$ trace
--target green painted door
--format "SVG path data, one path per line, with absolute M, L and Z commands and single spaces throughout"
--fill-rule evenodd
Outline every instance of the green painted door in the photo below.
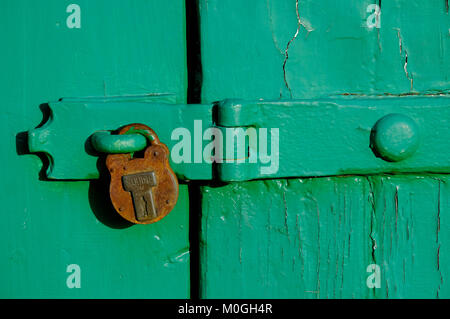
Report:
M 372 1 L 255 0 L 247 1 L 198 0 L 199 15 L 188 22 L 200 25 L 200 46 L 191 32 L 186 35 L 186 1 L 112 1 L 4 0 L 1 6 L 2 68 L 2 113 L 3 164 L 0 200 L 3 204 L 0 243 L 0 298 L 188 298 L 191 291 L 203 298 L 390 298 L 410 297 L 449 298 L 450 178 L 444 174 L 373 174 L 277 179 L 222 183 L 212 179 L 211 165 L 178 167 L 183 176 L 177 206 L 166 218 L 156 224 L 132 226 L 124 222 L 111 207 L 106 180 L 48 180 L 52 156 L 28 154 L 26 132 L 56 115 L 46 103 L 65 97 L 111 101 L 161 99 L 179 106 L 169 110 L 163 121 L 192 124 L 194 118 L 213 124 L 213 102 L 227 99 L 288 101 L 298 99 L 338 98 L 372 96 L 376 98 L 449 95 L 450 20 L 447 1 Z M 94 123 L 118 122 L 117 114 L 102 114 L 95 108 L 95 118 L 84 119 L 80 109 L 73 121 L 63 127 L 68 141 L 60 150 L 81 148 L 69 142 L 81 137 L 80 131 Z M 85 153 L 56 165 L 66 174 L 87 178 L 99 173 L 92 166 L 91 150 L 86 143 Z M 298 131 L 323 127 L 334 118 L 298 118 Z M 168 134 L 172 128 L 165 128 L 153 105 L 148 107 L 148 115 Z M 268 113 L 282 126 L 287 114 Z M 209 106 L 186 106 L 189 79 L 190 102 L 200 102 Z M 40 130 L 33 143 L 45 141 L 45 130 Z M 64 120 L 71 106 L 62 101 Z M 439 128 L 450 120 L 440 117 Z M 58 145 L 62 145 L 64 135 L 58 134 Z M 137 116 L 130 102 L 130 117 Z M 313 134 L 307 134 L 317 149 Z M 322 165 L 337 159 L 327 157 Z M 146 103 L 139 103 L 139 110 L 145 109 Z M 100 171 L 104 159 L 100 157 L 98 163 Z M 190 265 L 190 251 L 196 260 Z M 185 181 L 192 176 L 200 182 Z
M 43 108 L 44 118 L 49 116 L 45 103 L 55 101 L 62 97 L 107 97 L 169 93 L 173 98 L 173 102 L 185 103 L 187 86 L 185 17 L 185 1 L 111 0 L 42 1 L 24 0 L 4 0 L 0 6 L 0 33 L 3 45 L 0 55 L 1 71 L 1 118 L 2 160 L 0 201 L 2 206 L 0 229 L 0 298 L 189 298 L 188 194 L 186 185 L 181 186 L 177 207 L 167 218 L 156 224 L 143 227 L 131 227 L 118 218 L 110 203 L 107 186 L 98 181 L 48 181 L 40 171 L 45 170 L 39 157 L 27 153 L 26 131 L 38 125 L 43 116 L 39 108 Z M 75 119 L 68 129 L 68 134 L 75 134 L 78 125 Z
M 423 173 L 412 175 L 373 175 L 265 180 L 202 187 L 202 211 L 200 237 L 200 295 L 204 298 L 450 298 L 450 227 L 449 176 Z M 441 0 L 361 1 L 267 0 L 241 1 L 199 0 L 203 73 L 202 102 L 207 103 L 227 98 L 284 100 L 349 95 L 356 97 L 367 96 L 441 95 L 450 92 L 450 44 L 448 2 Z M 298 129 L 315 126 L 306 119 L 298 118 Z M 322 121 L 333 121 L 325 117 Z

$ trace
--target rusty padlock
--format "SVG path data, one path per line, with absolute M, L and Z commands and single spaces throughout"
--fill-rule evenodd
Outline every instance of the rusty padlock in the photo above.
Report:
M 125 134 L 136 133 L 144 135 L 150 141 L 150 145 L 144 150 L 144 158 L 133 158 L 131 154 L 111 154 L 106 157 L 106 165 L 111 175 L 110 190 L 110 197 L 113 205 L 116 210 L 122 217 L 131 222 L 137 224 L 150 224 L 158 221 L 165 217 L 174 207 L 178 199 L 179 187 L 177 178 L 169 164 L 169 150 L 165 144 L 161 143 L 155 132 L 147 126 L 142 124 L 132 124 L 124 127 L 119 131 L 119 135 Z

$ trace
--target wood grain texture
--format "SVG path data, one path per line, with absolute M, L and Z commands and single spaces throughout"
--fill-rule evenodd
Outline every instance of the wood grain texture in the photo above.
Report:
M 448 176 L 437 176 L 397 177 L 370 177 L 371 193 L 370 201 L 373 206 L 372 223 L 372 232 L 374 260 L 382 269 L 384 277 L 381 288 L 375 290 L 375 296 L 385 298 L 450 298 L 449 292 L 450 285 L 448 278 L 450 268 L 449 249 L 449 226 L 450 208 L 449 201 L 450 193 Z
M 242 298 L 260 297 L 285 298 L 393 298 L 408 297 L 449 298 L 448 274 L 449 270 L 448 237 L 449 200 L 448 175 L 427 175 L 423 172 L 416 175 L 368 176 L 257 181 L 203 188 L 203 210 L 201 236 L 201 296 L 205 298 L 223 297 Z M 449 77 L 450 21 L 445 1 L 398 0 L 382 2 L 381 28 L 368 28 L 366 22 L 370 14 L 366 8 L 376 1 L 325 1 L 303 0 L 279 1 L 236 1 L 202 0 L 200 4 L 203 73 L 202 102 L 207 103 L 227 98 L 284 100 L 349 95 L 401 96 L 415 94 L 448 94 L 450 87 Z M 369 289 L 366 284 L 368 264 L 379 264 L 381 272 L 381 288 Z M 298 129 L 314 130 L 316 122 L 307 118 L 298 124 Z M 325 117 L 317 126 L 330 124 L 335 119 Z M 321 153 L 312 136 L 308 142 Z M 340 160 L 332 156 L 326 156 L 330 163 Z M 441 119 L 444 129 L 447 119 L 444 115 Z M 440 149 L 448 145 L 435 145 Z
M 369 292 L 365 288 L 365 269 L 371 262 L 370 214 L 363 214 L 370 211 L 368 200 L 369 186 L 365 178 L 354 177 L 335 181 L 329 178 L 302 180 L 273 180 L 234 184 L 218 188 L 205 188 L 203 193 L 202 248 L 202 296 L 210 298 L 303 298 L 368 296 Z
M 448 227 L 444 226 L 449 217 L 449 178 L 440 176 L 380 176 L 376 177 L 354 177 L 276 180 L 238 183 L 216 188 L 206 186 L 203 190 L 203 213 L 201 235 L 201 294 L 207 298 L 421 298 L 449 297 L 449 284 L 447 278 L 450 265 L 448 242 Z M 378 264 L 381 270 L 381 289 L 367 288 L 366 281 L 370 274 L 366 271 L 369 264 Z
M 398 94 L 450 92 L 449 76 L 450 64 L 448 58 L 450 47 L 450 19 L 443 0 L 430 1 L 412 0 L 383 1 L 381 11 L 381 28 L 367 28 L 367 20 L 372 12 L 367 12 L 367 7 L 376 2 L 371 0 L 353 1 L 335 1 L 293 0 L 287 1 L 269 0 L 235 1 L 201 0 L 200 5 L 202 46 L 203 84 L 202 96 L 204 103 L 230 98 L 265 99 L 313 98 L 343 94 Z

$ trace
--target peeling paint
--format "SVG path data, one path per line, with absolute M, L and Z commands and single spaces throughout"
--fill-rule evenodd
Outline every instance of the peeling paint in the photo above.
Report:
M 438 245 L 437 250 L 437 269 L 440 279 L 440 280 L 437 291 L 437 298 L 441 297 L 439 296 L 440 292 L 441 286 L 443 283 L 443 277 L 440 264 L 440 251 L 441 245 L 439 235 L 440 235 L 441 225 L 441 182 L 442 181 L 438 180 L 438 186 L 437 207 L 437 224 L 436 237 L 436 241 Z
M 314 29 L 310 22 L 305 19 L 300 18 L 299 7 L 299 0 L 296 0 L 296 9 L 297 23 L 297 27 L 296 31 L 294 35 L 289 41 L 284 52 L 285 60 L 284 58 L 283 67 L 283 72 L 285 85 L 287 89 L 288 89 L 290 93 L 290 97 L 292 98 L 292 91 L 290 87 L 287 79 L 286 70 L 286 65 L 289 58 L 289 50 L 290 46 L 293 42 L 298 36 L 302 26 L 307 32 L 306 38 L 308 37 L 310 33 L 315 30 Z
M 292 98 L 292 92 L 287 80 L 286 71 L 286 67 L 287 61 L 289 57 L 288 51 L 291 44 L 297 37 L 299 33 L 300 29 L 302 25 L 299 12 L 299 0 L 296 0 L 296 7 L 297 23 L 297 27 L 296 31 L 294 35 L 289 41 L 286 47 L 285 52 L 285 58 L 283 64 L 283 68 L 284 80 L 286 88 L 289 90 L 291 98 Z
M 369 197 L 368 199 L 370 203 L 371 207 L 370 228 L 370 230 L 369 237 L 372 244 L 372 250 L 371 255 L 373 263 L 376 263 L 376 259 L 375 252 L 377 248 L 377 244 L 376 239 L 374 235 L 375 230 L 376 208 L 375 199 L 375 195 L 372 178 L 368 176 L 366 177 L 369 187 Z
M 405 74 L 408 80 L 410 80 L 411 85 L 410 88 L 412 92 L 413 88 L 413 78 L 411 74 L 409 72 L 407 66 L 408 68 L 408 53 L 406 49 L 403 49 L 403 40 L 401 34 L 401 30 L 398 28 L 393 28 L 398 31 L 397 32 L 398 37 L 399 41 L 399 45 L 400 55 L 402 55 L 403 51 L 405 52 L 404 67 L 403 66 Z
M 186 263 L 188 259 L 189 261 L 190 252 L 189 248 L 185 248 L 181 250 L 172 255 L 167 256 L 167 259 L 165 263 L 164 262 L 164 267 L 168 267 L 175 264 L 180 263 Z

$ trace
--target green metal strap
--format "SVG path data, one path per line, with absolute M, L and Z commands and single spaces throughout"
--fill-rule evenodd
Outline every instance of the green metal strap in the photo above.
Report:
M 128 101 L 64 100 L 50 104 L 52 116 L 45 126 L 29 131 L 30 152 L 45 152 L 51 158 L 47 176 L 53 179 L 96 179 L 99 175 L 97 167 L 98 153 L 89 150 L 89 136 L 101 130 L 114 130 L 131 123 L 142 123 L 151 127 L 171 152 L 170 164 L 180 180 L 210 180 L 214 178 L 225 182 L 273 178 L 349 175 L 369 175 L 383 173 L 450 173 L 450 149 L 444 147 L 450 138 L 448 123 L 450 116 L 450 98 L 446 96 L 413 96 L 409 97 L 350 97 L 310 100 L 264 101 L 226 100 L 213 105 L 197 105 L 169 104 L 157 101 Z M 109 153 L 119 152 L 132 152 L 144 147 L 145 141 L 138 136 L 114 137 L 103 132 L 94 134 L 91 140 L 95 149 Z M 215 150 L 212 162 L 209 152 Z M 182 159 L 175 158 L 178 153 Z
M 276 101 L 253 101 L 227 100 L 217 104 L 218 124 L 222 126 L 222 130 L 239 129 L 247 131 L 253 128 L 257 131 L 258 148 L 254 151 L 258 160 L 254 163 L 228 160 L 216 165 L 216 177 L 223 181 L 240 181 L 269 178 L 350 175 L 368 175 L 384 173 L 450 173 L 450 149 L 444 147 L 450 139 L 448 120 L 450 116 L 450 96 L 411 96 L 409 97 L 346 97 L 331 99 Z M 272 128 L 277 136 L 273 140 L 279 138 L 276 150 L 279 156 L 274 156 L 273 170 L 261 161 L 261 157 L 273 154 L 269 151 L 261 155 L 259 147 L 261 142 L 265 142 L 270 150 Z M 247 141 L 241 138 L 233 141 L 238 144 L 234 148 L 246 148 L 252 153 Z M 267 137 L 261 135 L 260 129 L 267 129 Z
M 120 137 L 119 146 L 111 146 L 110 138 L 117 140 L 116 136 L 99 135 L 95 132 L 116 130 L 131 123 L 142 123 L 151 127 L 158 134 L 159 140 L 171 149 L 178 141 L 171 137 L 175 128 L 183 128 L 190 132 L 194 132 L 194 120 L 201 121 L 204 128 L 212 127 L 212 105 L 197 105 L 171 104 L 166 95 L 144 95 L 146 96 L 125 98 L 120 97 L 63 99 L 48 104 L 51 113 L 48 120 L 43 126 L 29 131 L 28 136 L 29 149 L 31 153 L 45 153 L 49 159 L 49 165 L 46 169 L 46 175 L 49 179 L 78 180 L 99 179 L 98 161 L 102 159 L 96 148 L 108 152 L 122 148 L 126 151 L 139 150 L 144 144 L 144 140 L 140 136 Z M 170 164 L 180 180 L 212 180 L 212 165 L 208 163 L 174 163 L 170 157 Z M 96 145 L 92 145 L 93 138 Z

